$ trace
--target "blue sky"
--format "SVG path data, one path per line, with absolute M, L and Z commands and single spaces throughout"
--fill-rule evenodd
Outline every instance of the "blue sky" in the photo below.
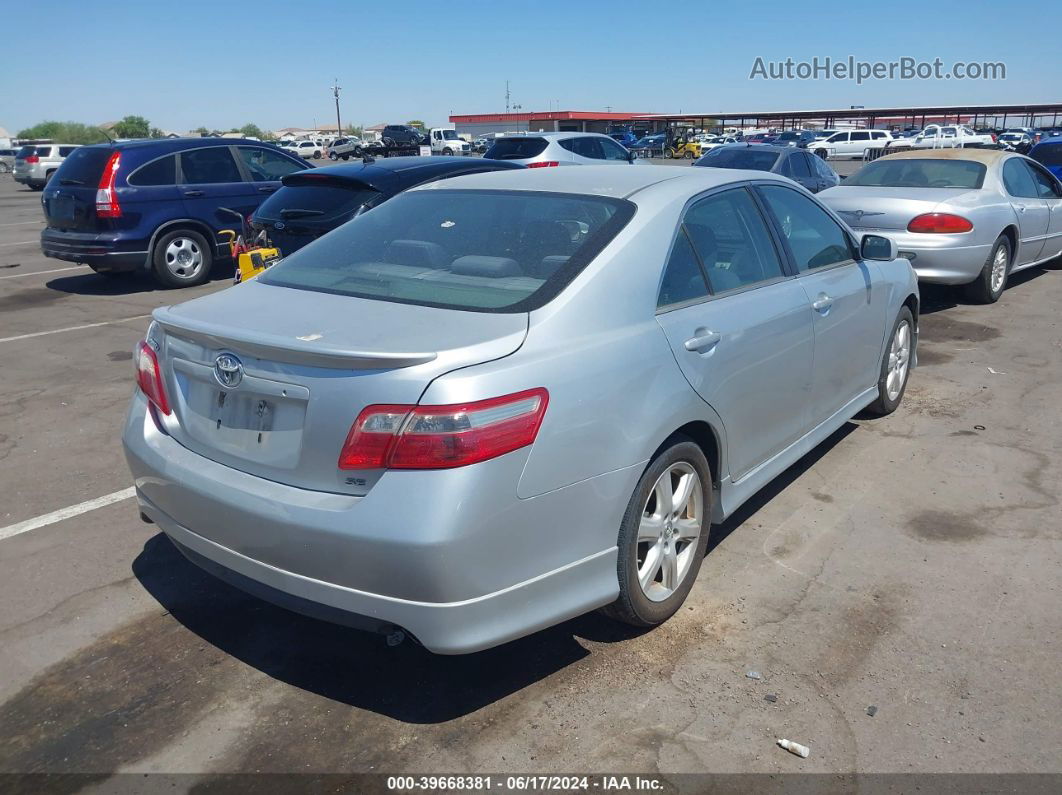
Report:
M 412 119 L 443 123 L 450 113 L 486 113 L 503 111 L 505 80 L 510 80 L 513 101 L 527 110 L 565 109 L 681 112 L 968 103 L 1062 101 L 1062 57 L 1053 24 L 1039 30 L 1037 21 L 1058 20 L 1059 5 L 1039 0 L 1019 4 L 1017 17 L 999 3 L 878 2 L 813 4 L 788 2 L 679 3 L 528 0 L 431 4 L 356 2 L 308 3 L 237 0 L 175 3 L 114 1 L 96 5 L 40 0 L 30 5 L 0 0 L 8 18 L 44 20 L 47 39 L 8 30 L 0 57 L 0 124 L 13 132 L 45 118 L 98 123 L 138 113 L 160 128 L 182 131 L 201 126 L 226 128 L 252 122 L 269 129 L 335 121 L 330 83 L 339 77 L 344 123 L 402 122 Z M 1006 62 L 1005 81 L 873 81 L 863 85 L 833 80 L 764 82 L 747 79 L 755 58 L 809 60 L 814 56 L 842 59 L 850 55 L 865 61 L 890 61 L 905 55 L 921 60 Z M 365 18 L 364 8 L 391 9 L 401 6 L 409 11 Z

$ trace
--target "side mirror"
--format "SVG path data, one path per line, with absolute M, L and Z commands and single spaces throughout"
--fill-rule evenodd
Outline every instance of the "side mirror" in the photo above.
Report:
M 860 248 L 861 258 L 865 260 L 884 261 L 891 261 L 897 258 L 898 254 L 897 245 L 892 239 L 878 235 L 868 234 L 862 237 Z

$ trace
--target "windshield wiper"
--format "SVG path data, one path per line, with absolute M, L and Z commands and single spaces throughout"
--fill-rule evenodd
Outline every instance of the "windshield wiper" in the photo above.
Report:
M 290 208 L 279 211 L 282 218 L 290 218 L 314 216 L 324 215 L 324 210 Z
M 75 179 L 71 178 L 63 178 L 58 181 L 62 185 L 75 185 L 84 186 L 86 183 L 80 180 Z

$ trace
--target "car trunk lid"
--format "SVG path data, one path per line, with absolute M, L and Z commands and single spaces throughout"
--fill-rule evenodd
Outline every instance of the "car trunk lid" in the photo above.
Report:
M 157 351 L 173 414 L 162 418 L 163 428 L 184 446 L 217 462 L 277 482 L 325 492 L 365 494 L 382 472 L 376 471 L 339 471 L 337 464 L 347 432 L 363 407 L 374 404 L 415 404 L 432 379 L 450 370 L 510 355 L 522 344 L 527 328 L 527 313 L 483 313 L 433 308 L 272 286 L 254 281 L 177 306 L 156 310 L 150 340 Z
M 946 189 L 942 188 L 925 189 L 917 188 L 884 188 L 840 185 L 818 195 L 853 228 L 861 231 L 906 229 L 909 222 L 916 216 L 935 211 L 942 203 L 953 202 L 971 190 L 965 188 Z

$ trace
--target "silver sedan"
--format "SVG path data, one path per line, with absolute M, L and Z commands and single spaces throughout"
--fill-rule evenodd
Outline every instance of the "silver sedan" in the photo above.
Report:
M 818 194 L 821 199 L 835 210 L 857 231 L 885 235 L 896 242 L 901 256 L 910 259 L 921 281 L 965 286 L 969 297 L 984 304 L 999 300 L 1010 274 L 1059 256 L 1062 251 L 1062 185 L 1045 167 L 1022 155 L 995 150 L 965 149 L 937 149 L 899 153 L 871 162 L 840 185 Z
M 861 410 L 885 415 L 899 406 L 914 359 L 919 301 L 915 276 L 887 238 L 856 235 L 795 182 L 763 172 L 645 166 L 507 171 L 454 178 L 408 191 L 304 247 L 250 283 L 157 311 L 136 356 L 137 388 L 125 423 L 124 445 L 141 510 L 195 563 L 241 588 L 296 610 L 390 634 L 400 627 L 436 653 L 464 653 L 492 646 L 597 608 L 638 627 L 659 624 L 675 613 L 692 588 L 712 527 Z

